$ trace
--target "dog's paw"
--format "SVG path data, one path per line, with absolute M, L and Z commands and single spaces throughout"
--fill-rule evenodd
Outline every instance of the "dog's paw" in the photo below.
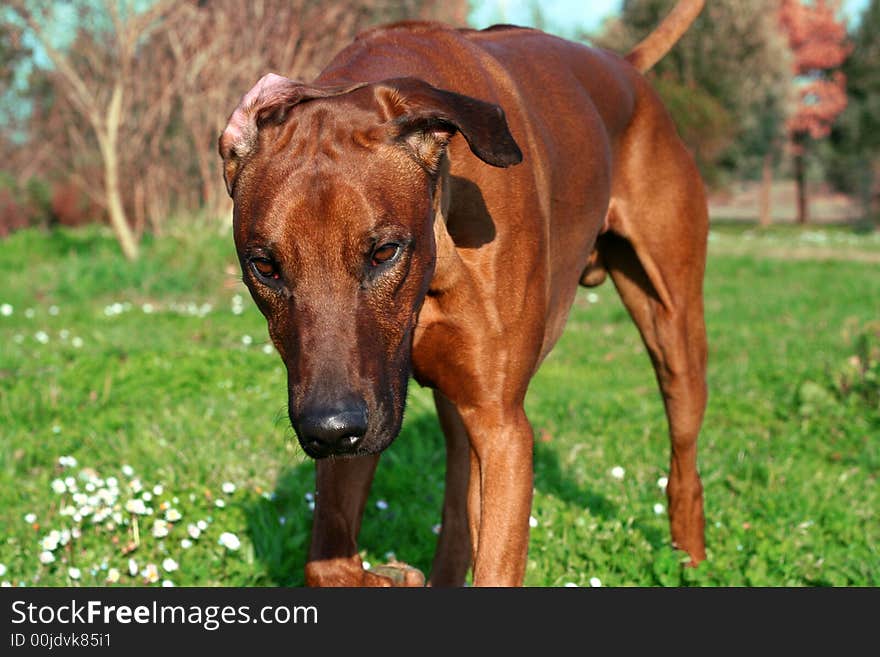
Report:
M 367 575 L 382 581 L 374 584 L 367 584 L 367 586 L 421 587 L 425 587 L 425 576 L 420 570 L 402 562 L 395 561 L 385 564 L 377 565 L 366 571 Z
M 311 587 L 421 587 L 425 585 L 425 577 L 421 571 L 404 563 L 396 561 L 364 569 L 359 555 L 323 560 L 314 560 L 306 564 L 305 572 L 307 585 Z

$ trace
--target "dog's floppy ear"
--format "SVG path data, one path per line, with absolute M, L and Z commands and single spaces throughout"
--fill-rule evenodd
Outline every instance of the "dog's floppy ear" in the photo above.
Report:
M 376 85 L 376 98 L 393 127 L 393 138 L 404 145 L 429 171 L 436 174 L 443 154 L 451 138 L 458 132 L 464 136 L 472 152 L 485 163 L 498 167 L 506 167 L 522 162 L 522 154 L 508 127 L 504 112 L 500 106 L 457 93 L 437 88 L 417 78 L 400 78 L 385 81 Z
M 366 85 L 362 84 L 328 87 L 316 87 L 304 84 L 270 72 L 261 78 L 243 97 L 229 118 L 227 125 L 219 139 L 219 152 L 223 160 L 223 173 L 228 193 L 232 195 L 235 182 L 244 164 L 256 148 L 259 129 L 269 123 L 280 124 L 286 119 L 290 110 L 297 104 L 311 99 L 322 98 L 343 94 Z

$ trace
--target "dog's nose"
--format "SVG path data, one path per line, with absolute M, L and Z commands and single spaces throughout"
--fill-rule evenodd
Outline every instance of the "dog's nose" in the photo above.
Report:
M 305 409 L 295 421 L 294 426 L 307 452 L 312 456 L 318 458 L 334 454 L 349 454 L 354 452 L 367 431 L 367 411 L 365 402 L 361 400 L 352 400 L 330 407 Z

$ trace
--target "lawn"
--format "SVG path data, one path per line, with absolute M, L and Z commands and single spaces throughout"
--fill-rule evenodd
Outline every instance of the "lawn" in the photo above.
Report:
M 313 466 L 301 451 L 287 422 L 284 366 L 268 341 L 265 323 L 240 282 L 229 230 L 195 222 L 144 243 L 141 261 L 128 265 L 105 229 L 21 231 L 0 245 L 0 582 L 25 586 L 116 585 L 301 586 L 313 504 Z M 536 434 L 535 498 L 526 585 L 880 586 L 880 382 L 880 236 L 840 227 L 757 229 L 719 223 L 713 227 L 705 290 L 710 349 L 709 401 L 698 461 L 705 485 L 708 559 L 699 569 L 681 569 L 680 555 L 669 547 L 663 486 L 668 454 L 665 420 L 647 355 L 611 284 L 579 292 L 566 332 L 532 384 L 526 406 Z M 444 469 L 443 444 L 428 392 L 412 383 L 403 432 L 383 457 L 367 507 L 360 542 L 365 560 L 376 564 L 395 557 L 429 571 L 439 521 Z

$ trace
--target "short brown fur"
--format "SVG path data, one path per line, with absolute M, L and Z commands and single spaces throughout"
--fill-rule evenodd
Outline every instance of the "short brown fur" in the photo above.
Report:
M 521 585 L 525 572 L 533 482 L 533 433 L 523 407 L 529 382 L 563 330 L 578 284 L 599 285 L 609 273 L 650 353 L 667 412 L 671 444 L 668 502 L 672 540 L 696 564 L 705 558 L 702 489 L 696 466 L 696 445 L 706 401 L 706 346 L 702 294 L 708 221 L 702 181 L 666 110 L 641 73 L 675 43 L 703 4 L 684 0 L 662 26 L 627 58 L 526 29 L 456 30 L 432 23 L 408 23 L 372 30 L 341 51 L 311 85 L 268 75 L 243 98 L 220 142 L 224 174 L 235 202 L 234 235 L 245 278 L 287 367 L 291 420 L 304 447 L 316 460 L 318 495 L 306 578 L 308 585 L 414 585 L 422 580 L 409 569 L 399 578 L 363 570 L 356 547 L 361 517 L 380 453 L 399 432 L 408 377 L 433 389 L 448 454 L 442 529 L 431 576 L 433 586 L 462 585 L 471 566 L 475 585 Z M 312 439 L 308 427 L 318 409 L 333 411 Z M 353 417 L 362 421 L 358 433 L 346 434 Z

